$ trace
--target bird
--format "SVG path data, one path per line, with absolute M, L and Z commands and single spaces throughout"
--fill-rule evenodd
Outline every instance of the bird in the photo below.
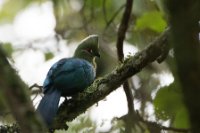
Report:
M 50 128 L 57 113 L 60 99 L 61 96 L 72 96 L 80 92 L 81 92 L 90 85 L 91 85 L 95 78 L 96 73 L 95 70 L 96 66 L 95 59 L 96 57 L 100 57 L 98 39 L 98 35 L 91 35 L 86 38 L 80 42 L 80 43 L 76 49 L 74 54 L 73 57 L 60 59 L 60 60 L 53 64 L 49 70 L 46 77 L 44 81 L 42 90 L 44 94 L 36 110 L 39 114 L 43 120 L 46 125 Z

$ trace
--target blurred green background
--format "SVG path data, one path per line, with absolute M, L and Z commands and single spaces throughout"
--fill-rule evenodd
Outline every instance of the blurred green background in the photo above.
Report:
M 41 84 L 50 65 L 61 57 L 71 56 L 76 45 L 85 37 L 91 34 L 98 34 L 100 38 L 101 58 L 97 60 L 97 76 L 100 77 L 112 71 L 119 62 L 117 61 L 116 46 L 117 30 L 120 24 L 126 1 L 118 0 L 0 0 L 0 41 L 3 42 L 3 46 L 8 55 L 10 61 L 25 81 L 30 85 L 37 83 Z M 173 58 L 173 50 L 170 50 L 169 55 L 165 61 L 160 64 L 155 62 L 148 66 L 130 80 L 132 82 L 132 86 L 136 108 L 143 118 L 150 121 L 155 121 L 161 124 L 178 128 L 189 128 L 188 115 L 182 100 L 182 93 L 178 84 L 173 80 L 175 75 L 171 74 L 175 70 Z M 124 51 L 127 56 L 132 55 L 144 48 L 167 28 L 167 16 L 161 0 L 134 0 L 130 23 L 126 36 Z M 69 123 L 69 127 L 68 132 L 72 133 L 79 132 L 121 132 L 125 132 L 125 124 L 121 119 L 109 118 L 110 122 L 106 122 L 106 120 L 101 120 L 101 124 L 95 121 L 95 118 L 91 119 L 91 109 L 84 115 L 79 116 L 75 121 Z M 8 110 L 4 109 L 0 112 L 0 120 L 2 124 L 12 123 L 13 121 Z M 141 127 L 135 127 L 136 133 L 149 133 L 150 129 L 143 124 Z M 33 98 L 36 96 L 40 97 L 33 92 L 32 98 L 35 105 L 39 102 Z M 124 109 L 125 116 L 127 109 Z M 1 108 L 6 108 L 3 104 Z M 31 77 L 32 73 L 36 76 Z M 116 105 L 120 108 L 120 104 Z M 63 131 L 55 131 L 58 133 Z M 126 101 L 124 106 L 126 106 Z M 96 108 L 95 106 L 91 108 Z

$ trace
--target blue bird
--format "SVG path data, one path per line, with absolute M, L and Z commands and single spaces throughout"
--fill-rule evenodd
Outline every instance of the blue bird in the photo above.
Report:
M 51 127 L 52 125 L 53 120 L 56 115 L 58 108 L 59 101 L 61 96 L 71 96 L 77 93 L 82 91 L 87 87 L 94 81 L 95 77 L 95 62 L 94 58 L 96 57 L 100 57 L 98 45 L 98 36 L 96 35 L 91 35 L 83 40 L 79 45 L 75 51 L 74 56 L 71 58 L 64 58 L 53 64 L 48 72 L 45 80 L 43 84 L 43 90 L 44 96 L 40 102 L 38 106 L 37 111 L 40 115 L 48 127 Z

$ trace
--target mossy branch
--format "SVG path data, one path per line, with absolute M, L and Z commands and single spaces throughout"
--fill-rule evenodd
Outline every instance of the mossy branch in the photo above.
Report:
M 169 30 L 167 30 L 162 34 L 145 48 L 145 49 L 139 52 L 135 55 L 128 58 L 124 60 L 124 62 L 120 64 L 109 74 L 101 78 L 96 79 L 93 84 L 89 87 L 83 92 L 78 94 L 71 99 L 69 100 L 65 100 L 61 105 L 59 108 L 58 114 L 54 122 L 54 129 L 60 129 L 67 128 L 66 121 L 71 121 L 79 115 L 84 112 L 90 107 L 99 101 L 103 99 L 109 94 L 123 84 L 126 79 L 141 71 L 142 69 L 150 63 L 158 59 L 164 55 L 168 49 L 167 41 L 168 35 Z
M 44 132 L 46 131 L 45 127 L 42 123 L 38 116 L 36 114 L 33 107 L 32 103 L 30 99 L 30 95 L 28 93 L 28 88 L 27 86 L 21 79 L 17 74 L 17 73 L 8 62 L 7 57 L 1 46 L 0 47 L 0 86 L 1 84 L 0 95 L 4 98 L 1 98 L 0 103 L 3 101 L 7 106 L 19 125 L 21 133 L 28 133 L 26 132 L 33 133 Z

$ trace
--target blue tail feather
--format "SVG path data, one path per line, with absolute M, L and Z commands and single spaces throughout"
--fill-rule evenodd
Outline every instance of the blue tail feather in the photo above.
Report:
M 38 106 L 37 111 L 43 119 L 45 123 L 46 123 L 48 127 L 50 127 L 52 123 L 54 118 L 56 115 L 58 109 L 59 99 L 60 101 L 61 92 L 59 90 L 52 87 L 52 88 L 48 90 L 48 91 L 44 96 L 40 102 L 40 104 Z

